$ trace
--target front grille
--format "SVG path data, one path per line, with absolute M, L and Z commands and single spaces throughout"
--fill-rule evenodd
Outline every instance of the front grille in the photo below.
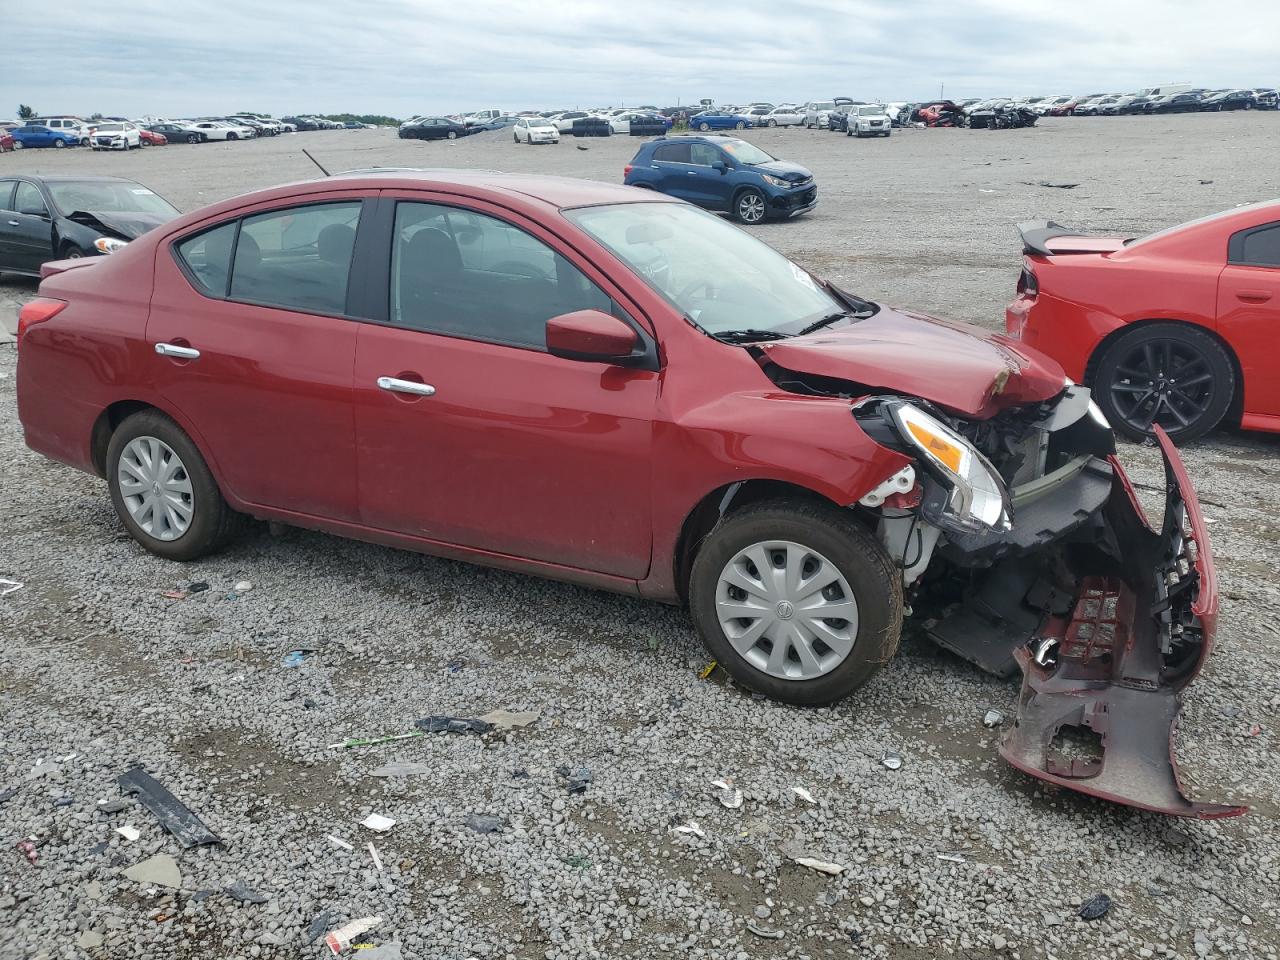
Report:
M 789 186 L 793 188 L 801 187 L 813 183 L 813 177 L 809 177 L 801 180 L 791 182 Z

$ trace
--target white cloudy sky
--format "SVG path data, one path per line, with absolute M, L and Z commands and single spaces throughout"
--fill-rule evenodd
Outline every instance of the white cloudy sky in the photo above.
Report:
M 1280 85 L 1280 4 L 1272 0 L 1071 0 L 879 0 L 733 0 L 549 0 L 517 2 L 418 0 L 332 4 L 319 0 L 65 0 L 53 6 L 26 0 L 0 0 L 0 118 L 12 115 L 21 101 L 43 112 L 186 115 L 238 111 L 410 114 L 496 107 L 511 109 L 638 104 L 672 105 L 710 96 L 718 102 L 795 101 L 841 94 L 860 99 L 916 100 L 939 95 L 958 97 L 1120 91 L 1183 79 L 1205 87 Z

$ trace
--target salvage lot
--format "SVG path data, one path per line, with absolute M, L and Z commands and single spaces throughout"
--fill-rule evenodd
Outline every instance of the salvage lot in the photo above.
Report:
M 683 613 L 655 605 L 302 532 L 261 530 L 219 557 L 182 567 L 149 556 L 121 534 L 101 482 L 33 456 L 23 448 L 13 403 L 14 348 L 0 346 L 0 574 L 27 585 L 0 601 L 0 735 L 5 745 L 1 811 L 0 908 L 16 929 L 0 956 L 76 956 L 81 935 L 94 957 L 322 956 L 305 929 L 323 912 L 331 923 L 379 914 L 370 942 L 402 941 L 405 957 L 648 957 L 682 948 L 706 957 L 991 956 L 1275 955 L 1280 942 L 1280 763 L 1274 745 L 1280 705 L 1274 565 L 1280 513 L 1271 496 L 1280 467 L 1275 438 L 1226 432 L 1185 451 L 1210 519 L 1223 593 L 1217 652 L 1188 696 L 1178 744 L 1189 792 L 1198 799 L 1249 802 L 1252 814 L 1220 823 L 1174 821 L 1043 788 L 999 762 L 981 716 L 992 706 L 1011 713 L 1017 692 L 908 635 L 898 658 L 850 702 L 808 712 L 753 699 L 715 675 L 698 681 L 705 658 Z M 1270 195 L 1280 114 L 1046 120 L 1030 131 L 900 130 L 884 142 L 802 130 L 748 131 L 749 140 L 815 171 L 821 204 L 813 215 L 755 231 L 792 258 L 864 296 L 998 326 L 1018 272 L 1015 221 L 1046 217 L 1081 228 L 1137 234 Z M 303 145 L 331 170 L 376 165 L 471 166 L 619 180 L 637 142 L 621 137 L 516 147 L 505 132 L 440 143 L 397 141 L 392 131 L 370 129 L 104 156 L 77 151 L 5 155 L 0 171 L 115 173 L 144 182 L 184 210 L 273 182 L 314 175 Z M 139 760 L 221 836 L 225 846 L 182 851 L 142 807 L 102 815 L 94 804 L 119 797 L 113 779 Z M 475 716 L 500 707 L 541 713 L 534 725 L 488 736 L 444 733 L 374 747 L 328 748 L 342 739 L 402 732 L 427 715 Z M 181 890 L 154 892 L 121 872 L 157 852 L 177 858 Z M 1140 484 L 1160 486 L 1156 451 L 1126 444 L 1121 452 Z M 1076 905 L 1099 891 L 1114 898 L 1112 912 L 1092 924 L 1075 918 Z M 6 322 L 35 285 L 9 278 L 0 284 Z M 847 868 L 832 879 L 787 860 L 799 849 Z M 369 776 L 390 761 L 426 763 L 433 772 L 404 779 Z M 709 782 L 729 776 L 746 796 L 740 809 L 724 809 Z M 238 880 L 271 898 L 265 905 L 237 904 L 221 891 Z M 590 767 L 587 790 L 571 796 L 555 769 Z M 463 825 L 468 813 L 502 816 L 505 830 L 483 835 Z M 372 811 L 399 821 L 384 835 L 356 826 Z M 177 601 L 161 596 L 194 580 L 212 588 Z M 36 867 L 11 845 L 35 835 Z M 747 921 L 784 936 L 770 941 L 746 930 Z M 295 668 L 281 661 L 298 648 L 314 648 Z M 136 825 L 142 837 L 127 843 L 113 830 Z M 376 872 L 365 844 L 373 840 L 385 870 Z M 902 754 L 900 770 L 883 766 L 885 751 Z M 694 820 L 706 837 L 670 830 Z

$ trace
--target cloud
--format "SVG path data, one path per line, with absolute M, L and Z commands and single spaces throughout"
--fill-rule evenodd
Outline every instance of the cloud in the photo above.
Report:
M 599 0 L 558 0 L 552 3 L 401 0 L 342 7 L 298 0 L 165 3 L 125 0 L 105 4 L 68 0 L 55 18 L 35 4 L 12 5 L 5 13 L 5 69 L 0 84 L 0 116 L 26 102 L 45 112 L 188 115 L 245 110 L 406 114 L 477 109 L 690 103 L 707 96 L 722 102 L 802 100 L 842 94 L 865 99 L 924 99 L 945 90 L 953 97 L 1121 91 L 1182 79 L 1206 86 L 1276 85 L 1273 37 L 1280 35 L 1280 4 L 1248 0 L 1232 3 L 1230 18 L 1198 0 L 1132 0 L 1124 4 L 1087 0 L 1066 4 L 1041 0 L 979 0 L 964 5 L 938 0 L 799 0 L 783 5 L 752 0 L 707 4 L 658 0 L 639 5 Z

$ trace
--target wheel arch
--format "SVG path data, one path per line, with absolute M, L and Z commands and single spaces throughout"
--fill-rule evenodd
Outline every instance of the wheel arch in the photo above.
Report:
M 1224 417 L 1224 423 L 1239 424 L 1243 412 L 1244 382 L 1243 370 L 1237 353 L 1228 341 L 1217 331 L 1203 324 L 1173 318 L 1151 317 L 1125 323 L 1108 333 L 1093 347 L 1086 364 L 1084 375 L 1084 384 L 1093 390 L 1096 373 L 1101 357 L 1113 343 L 1136 328 L 1159 324 L 1172 324 L 1194 329 L 1211 337 L 1222 347 L 1232 365 L 1235 381 L 1231 402 Z
M 202 457 L 224 497 L 237 508 L 244 507 L 243 503 L 226 484 L 221 468 L 203 438 L 193 424 L 178 412 L 152 401 L 130 398 L 114 401 L 101 411 L 91 428 L 90 437 L 90 455 L 92 468 L 99 477 L 106 479 L 106 456 L 111 437 L 120 424 L 136 413 L 153 410 L 171 420 L 185 433 Z

